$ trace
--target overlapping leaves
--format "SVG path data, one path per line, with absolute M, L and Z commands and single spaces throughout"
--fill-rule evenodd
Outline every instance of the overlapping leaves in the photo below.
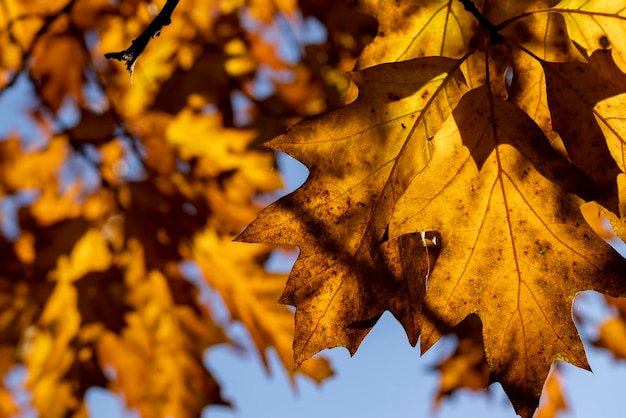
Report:
M 361 9 L 379 19 L 379 34 L 358 59 L 360 70 L 350 75 L 358 87 L 358 99 L 342 109 L 302 122 L 268 144 L 301 160 L 312 172 L 302 188 L 264 210 L 239 239 L 299 245 L 301 252 L 281 300 L 296 307 L 295 363 L 326 347 L 346 346 L 352 353 L 383 310 L 388 309 L 402 322 L 413 345 L 421 331 L 422 349 L 428 349 L 446 332 L 473 312 L 482 318 L 484 345 L 492 380 L 500 380 L 519 413 L 531 416 L 552 361 L 559 359 L 588 368 L 583 348 L 571 317 L 571 303 L 578 292 L 591 289 L 616 296 L 626 293 L 625 261 L 586 225 L 579 208 L 584 201 L 596 200 L 619 224 L 623 213 L 618 178 L 623 171 L 624 128 L 619 111 L 624 91 L 620 39 L 625 4 L 612 4 L 609 11 L 599 2 L 563 2 L 554 6 L 546 1 L 501 2 L 425 1 L 398 6 L 367 0 Z M 425 257 L 439 251 L 439 256 L 433 270 Z M 436 245 L 428 252 L 426 236 L 434 238 Z

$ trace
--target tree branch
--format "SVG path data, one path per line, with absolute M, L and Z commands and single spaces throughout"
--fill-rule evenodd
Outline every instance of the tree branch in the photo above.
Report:
M 132 76 L 133 69 L 136 61 L 144 50 L 151 39 L 159 35 L 162 28 L 170 24 L 171 22 L 171 16 L 179 1 L 180 0 L 167 0 L 167 1 L 163 8 L 150 24 L 131 44 L 127 49 L 119 52 L 106 53 L 105 58 L 110 59 L 114 59 L 125 62 L 127 69 Z

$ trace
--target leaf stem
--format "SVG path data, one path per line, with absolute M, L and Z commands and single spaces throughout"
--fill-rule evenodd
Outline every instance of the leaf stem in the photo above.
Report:
M 137 60 L 151 39 L 159 35 L 162 28 L 170 24 L 171 22 L 171 16 L 179 1 L 180 0 L 168 0 L 164 6 L 147 28 L 135 39 L 134 39 L 129 47 L 123 51 L 107 53 L 103 56 L 108 59 L 114 59 L 125 62 L 127 69 L 132 76 L 134 65 Z
M 500 28 L 492 23 L 487 19 L 484 16 L 476 7 L 472 0 L 457 0 L 464 5 L 466 11 L 470 12 L 478 21 L 481 26 L 489 31 L 490 35 L 490 44 L 496 44 L 502 41 L 503 39 L 499 32 Z

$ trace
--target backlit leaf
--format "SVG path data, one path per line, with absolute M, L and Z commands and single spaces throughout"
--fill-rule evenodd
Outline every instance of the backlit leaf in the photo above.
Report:
M 270 146 L 293 155 L 307 165 L 311 174 L 305 185 L 296 192 L 264 210 L 261 215 L 238 239 L 298 245 L 302 253 L 291 274 L 281 301 L 296 306 L 296 338 L 294 344 L 296 366 L 323 348 L 343 346 L 353 354 L 363 338 L 385 309 L 390 309 L 403 324 L 413 345 L 417 342 L 420 325 L 419 317 L 422 293 L 417 281 L 402 276 L 423 278 L 428 272 L 428 261 L 421 237 L 408 238 L 381 245 L 392 207 L 412 175 L 427 163 L 431 150 L 430 140 L 463 90 L 463 79 L 454 68 L 454 60 L 442 58 L 424 58 L 400 63 L 374 67 L 353 76 L 360 89 L 358 99 L 352 104 L 333 113 L 300 123 L 285 134 L 270 142 Z M 409 261 L 403 256 L 412 250 L 417 254 Z
M 571 303 L 576 293 L 591 288 L 611 294 L 622 294 L 621 283 L 614 279 L 623 269 L 620 257 L 588 228 L 579 211 L 580 200 L 557 183 L 562 179 L 578 178 L 581 185 L 585 177 L 548 146 L 539 128 L 521 111 L 507 102 L 493 98 L 486 87 L 467 93 L 433 142 L 441 144 L 430 163 L 414 180 L 396 206 L 390 231 L 392 236 L 417 230 L 447 230 L 442 234 L 443 248 L 428 284 L 426 303 L 435 316 L 423 331 L 422 346 L 426 350 L 435 343 L 450 324 L 455 324 L 471 313 L 478 313 L 483 323 L 485 349 L 493 377 L 501 382 L 517 408 L 533 404 L 538 397 L 548 369 L 554 359 L 562 359 L 580 367 L 587 367 L 584 350 L 571 317 Z
M 225 403 L 212 370 L 211 347 L 221 343 L 255 350 L 267 367 L 267 351 L 274 349 L 283 365 L 319 382 L 332 373 L 325 359 L 311 357 L 324 348 L 344 346 L 353 354 L 382 313 L 388 309 L 404 327 L 410 343 L 428 349 L 446 332 L 455 332 L 460 342 L 455 352 L 438 366 L 442 378 L 436 402 L 462 388 L 479 389 L 499 380 L 522 418 L 531 416 L 546 378 L 538 416 L 553 416 L 567 407 L 555 374 L 557 358 L 587 368 L 584 351 L 571 319 L 571 302 L 580 290 L 594 290 L 623 298 L 626 262 L 599 238 L 612 236 L 605 219 L 622 239 L 626 234 L 625 60 L 624 1 L 542 0 L 417 0 L 409 2 L 304 0 L 196 0 L 176 1 L 2 0 L 0 8 L 0 162 L 0 372 L 4 377 L 17 366 L 26 366 L 26 386 L 37 415 L 87 417 L 85 395 L 91 386 L 111 389 L 143 416 L 198 417 L 206 406 Z M 268 207 L 244 230 L 282 184 L 273 152 L 256 146 L 274 137 L 268 146 L 296 157 L 311 170 L 303 187 Z M 274 248 L 270 243 L 300 246 L 300 256 L 289 278 L 264 268 Z M 596 343 L 620 356 L 621 316 L 604 324 Z M 235 344 L 226 337 L 232 320 L 242 323 L 253 344 Z M 16 410 L 0 385 L 0 416 Z M 118 57 L 135 70 L 131 85 L 124 65 L 104 57 Z M 267 244 L 251 245 L 231 241 L 239 233 L 239 239 Z M 214 302 L 229 312 L 217 318 Z
M 293 316 L 286 307 L 277 303 L 287 278 L 280 274 L 270 274 L 248 260 L 268 257 L 271 246 L 248 246 L 228 240 L 218 240 L 217 236 L 208 230 L 195 237 L 192 253 L 200 268 L 207 283 L 221 295 L 231 314 L 232 319 L 241 321 L 249 331 L 253 340 L 266 367 L 269 367 L 265 351 L 270 347 L 274 347 L 281 361 L 289 373 L 294 372 L 293 357 L 291 347 L 294 336 Z M 316 358 L 304 363 L 299 371 L 319 382 L 333 374 L 325 358 Z M 246 277 L 247 281 L 240 278 Z
M 566 19 L 569 36 L 586 50 L 588 56 L 598 49 L 612 49 L 615 53 L 615 61 L 622 71 L 626 71 L 626 55 L 620 44 L 626 36 L 626 32 L 624 24 L 626 20 L 626 4 L 622 1 L 616 1 L 609 4 L 600 0 L 563 0 L 554 6 L 553 10 L 558 11 Z
M 365 49 L 359 59 L 358 67 L 363 68 L 382 63 L 401 61 L 413 58 L 429 56 L 440 56 L 454 58 L 459 58 L 470 49 L 470 41 L 479 29 L 478 23 L 464 8 L 460 1 L 446 0 L 405 2 L 396 6 L 392 6 L 383 1 L 375 0 L 359 1 L 359 9 L 377 18 L 379 25 L 377 36 Z

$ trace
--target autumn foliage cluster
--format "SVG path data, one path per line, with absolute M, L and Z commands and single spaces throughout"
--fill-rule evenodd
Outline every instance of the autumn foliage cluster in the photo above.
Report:
M 149 24 L 165 2 L 89 0 L 1 0 L 0 5 L 0 99 L 7 108 L 18 99 L 30 98 L 27 107 L 0 142 L 0 192 L 4 230 L 0 243 L 0 372 L 3 376 L 17 364 L 26 366 L 25 386 L 42 417 L 86 416 L 85 393 L 92 386 L 106 387 L 122 395 L 127 405 L 146 417 L 197 417 L 206 405 L 223 403 L 218 384 L 203 364 L 203 353 L 212 345 L 230 343 L 220 323 L 215 323 L 207 297 L 207 288 L 220 295 L 231 316 L 246 326 L 262 359 L 268 346 L 274 348 L 288 371 L 292 371 L 293 312 L 277 302 L 286 281 L 285 275 L 267 272 L 263 266 L 274 246 L 232 242 L 234 237 L 254 219 L 267 194 L 283 187 L 272 153 L 257 146 L 305 116 L 337 105 L 342 74 L 352 66 L 361 38 L 376 26 L 370 18 L 356 18 L 355 27 L 334 34 L 334 39 L 309 51 L 296 37 L 311 10 L 296 11 L 296 3 L 185 0 L 179 3 L 169 27 L 144 50 L 131 79 L 124 66 L 104 58 L 104 53 L 125 49 Z M 291 30 L 300 48 L 298 57 L 287 59 L 276 49 L 279 44 L 263 36 L 264 32 L 277 34 Z M 297 371 L 319 381 L 332 374 L 326 361 L 320 358 Z M 19 412 L 7 389 L 0 390 L 0 417 Z M 330 13 L 317 18 L 343 20 L 338 14 L 355 12 L 322 8 Z M 328 57 L 314 66 L 301 63 L 323 53 Z M 271 94 L 258 94 L 261 83 L 274 89 Z
M 455 0 L 375 1 L 273 0 L 0 0 L 0 102 L 7 107 L 18 97 L 27 104 L 0 140 L 0 372 L 3 376 L 23 364 L 32 406 L 45 417 L 86 417 L 85 392 L 94 385 L 111 389 L 145 417 L 196 417 L 206 406 L 226 403 L 203 358 L 208 347 L 231 343 L 208 294 L 218 294 L 232 318 L 244 324 L 262 360 L 273 347 L 287 370 L 321 381 L 332 373 L 324 358 L 310 358 L 322 349 L 343 346 L 353 353 L 384 311 L 390 311 L 404 327 L 410 343 L 428 350 L 448 331 L 460 337 L 456 351 L 439 365 L 442 377 L 438 400 L 460 388 L 480 389 L 500 381 L 519 414 L 531 417 L 545 383 L 546 405 L 536 415 L 547 417 L 566 407 L 555 372 L 545 381 L 555 359 L 589 368 L 570 310 L 576 294 L 587 289 L 604 293 L 619 314 L 601 328 L 597 344 L 624 358 L 626 261 L 603 240 L 612 234 L 601 222 L 607 219 L 618 236 L 626 239 L 626 73 L 626 1 L 526 0 L 516 2 Z M 273 151 L 260 145 L 292 155 L 309 167 L 310 177 L 299 190 L 260 210 L 282 186 Z M 268 256 L 280 246 L 298 246 L 301 253 L 289 277 L 266 271 Z M 0 417 L 21 411 L 8 388 L 0 387 Z

